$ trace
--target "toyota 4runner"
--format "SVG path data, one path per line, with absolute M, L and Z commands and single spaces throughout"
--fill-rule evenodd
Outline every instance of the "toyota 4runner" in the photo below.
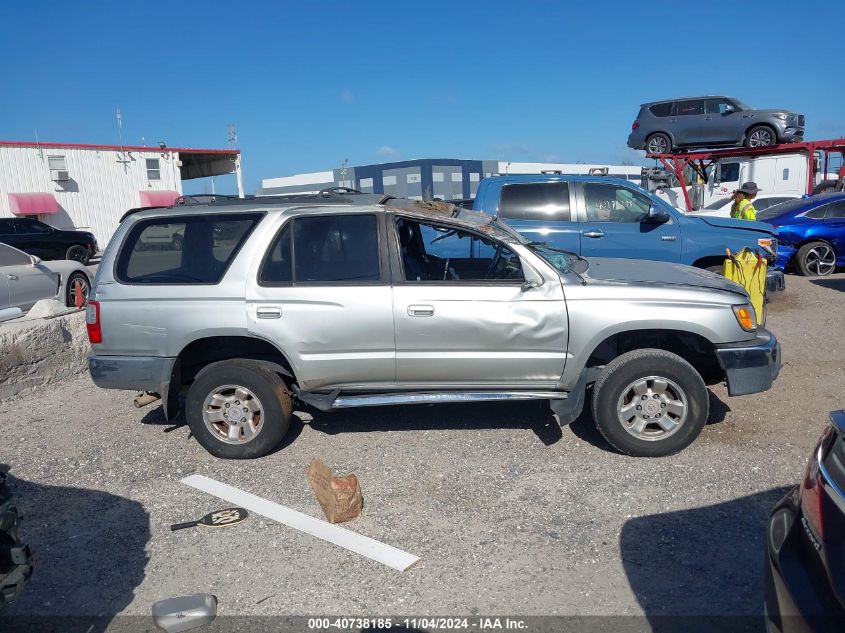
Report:
M 698 436 L 708 417 L 708 385 L 726 380 L 730 396 L 769 390 L 780 369 L 780 349 L 775 337 L 758 324 L 745 289 L 710 271 L 665 262 L 587 258 L 528 240 L 490 216 L 449 205 L 366 195 L 348 195 L 310 201 L 257 199 L 138 211 L 126 215 L 103 256 L 87 311 L 91 376 L 99 387 L 147 391 L 145 402 L 161 397 L 168 420 L 179 413 L 182 392 L 186 419 L 194 436 L 210 453 L 223 458 L 255 458 L 271 452 L 286 434 L 295 400 L 321 410 L 378 405 L 504 400 L 548 400 L 563 425 L 580 415 L 589 387 L 593 416 L 601 433 L 616 449 L 634 456 L 661 456 L 683 449 Z M 146 235 L 166 231 L 183 237 L 154 251 L 144 248 Z

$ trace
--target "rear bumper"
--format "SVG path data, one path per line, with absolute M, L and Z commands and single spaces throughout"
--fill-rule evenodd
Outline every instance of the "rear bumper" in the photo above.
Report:
M 116 389 L 146 391 L 158 393 L 165 399 L 176 359 L 163 357 L 106 356 L 90 355 L 88 359 L 89 370 L 93 381 L 98 387 L 109 389 Z
M 645 149 L 645 137 L 641 133 L 635 132 L 631 132 L 628 137 L 627 144 L 629 148 L 641 150 Z
M 755 340 L 717 346 L 716 353 L 719 361 L 725 372 L 729 396 L 735 396 L 761 392 L 768 390 L 778 376 L 781 366 L 781 354 L 779 342 L 773 334 L 764 329 L 760 329 Z

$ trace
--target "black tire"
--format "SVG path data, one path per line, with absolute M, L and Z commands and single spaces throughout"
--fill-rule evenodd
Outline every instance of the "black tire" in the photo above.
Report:
M 764 147 L 778 144 L 777 132 L 769 126 L 765 125 L 758 125 L 749 129 L 744 140 L 744 145 L 749 148 L 754 147 Z
M 261 457 L 269 453 L 279 445 L 289 428 L 292 411 L 292 402 L 284 383 L 278 374 L 253 361 L 237 359 L 212 363 L 200 371 L 188 391 L 185 406 L 186 419 L 193 435 L 208 452 L 217 457 L 228 459 L 249 459 Z M 248 440 L 237 439 L 237 443 L 227 443 L 222 437 L 222 432 L 214 433 L 206 423 L 203 414 L 204 404 L 209 397 L 225 385 L 237 385 L 249 391 L 260 403 L 262 414 L 253 437 Z
M 592 402 L 594 419 L 599 430 L 606 440 L 618 451 L 631 456 L 656 457 L 670 455 L 684 449 L 698 437 L 709 416 L 709 397 L 703 378 L 687 361 L 673 353 L 658 349 L 642 349 L 626 353 L 616 358 L 605 367 L 594 384 Z M 643 406 L 654 407 L 662 419 L 669 417 L 665 401 L 657 395 L 648 395 L 660 391 L 655 380 L 648 381 L 648 377 L 658 377 L 669 381 L 663 392 L 670 408 L 677 407 L 676 403 L 683 403 L 685 397 L 684 415 L 673 431 L 667 431 L 655 422 L 641 421 L 647 425 L 639 436 L 625 428 L 616 409 L 623 401 L 627 393 L 635 394 L 626 408 L 640 401 L 634 390 L 628 388 L 633 384 L 646 382 L 649 390 L 644 393 Z M 634 416 L 650 417 L 641 406 L 642 411 L 634 412 Z M 674 397 L 680 395 L 675 391 L 680 391 L 683 397 Z M 653 439 L 640 439 L 649 436 Z
M 66 259 L 76 261 L 84 265 L 88 264 L 90 260 L 90 255 L 87 249 L 80 245 L 73 245 L 66 251 Z
M 34 565 L 30 548 L 21 542 L 19 536 L 19 528 L 22 516 L 6 484 L 6 474 L 0 471 L 0 612 L 10 603 L 14 601 L 32 576 Z
M 647 138 L 645 144 L 645 151 L 649 154 L 655 154 L 670 153 L 672 150 L 672 142 L 670 137 L 664 133 L 654 133 Z
M 76 281 L 79 281 L 83 299 L 82 306 L 86 305 L 91 286 L 89 278 L 84 273 L 78 272 L 74 272 L 69 276 L 66 288 L 66 307 L 76 307 L 76 296 L 75 285 Z
M 833 192 L 837 190 L 838 180 L 824 180 L 814 187 L 813 191 L 813 195 L 817 195 L 817 194 Z
M 829 243 L 820 241 L 815 241 L 806 244 L 799 248 L 795 256 L 795 261 L 796 267 L 800 275 L 809 277 L 824 276 L 832 274 L 835 269 L 836 255 L 834 249 Z

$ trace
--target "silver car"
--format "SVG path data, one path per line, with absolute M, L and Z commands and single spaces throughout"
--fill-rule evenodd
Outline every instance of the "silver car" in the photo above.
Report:
M 0 311 L 18 308 L 24 312 L 41 299 L 56 299 L 68 306 L 83 305 L 87 300 L 91 283 L 88 269 L 78 262 L 69 260 L 42 262 L 38 257 L 30 255 L 6 244 L 0 243 Z
M 804 115 L 786 110 L 768 109 L 754 109 L 733 97 L 705 96 L 654 102 L 643 104 L 635 121 L 628 139 L 628 146 L 634 149 L 643 149 L 650 154 L 669 153 L 679 148 L 687 149 L 724 146 L 762 147 L 784 143 L 802 141 L 804 133 Z
M 394 404 L 547 399 L 563 425 L 580 415 L 590 385 L 595 424 L 614 447 L 630 455 L 659 456 L 683 449 L 699 434 L 709 415 L 706 385 L 726 380 L 732 396 L 770 388 L 781 366 L 777 339 L 757 323 L 745 289 L 711 272 L 663 262 L 584 258 L 529 241 L 490 216 L 449 205 L 374 197 L 374 205 L 358 199 L 334 205 L 260 199 L 142 211 L 129 215 L 117 230 L 101 261 L 87 314 L 92 350 L 88 365 L 94 382 L 101 387 L 144 391 L 139 404 L 162 398 L 168 420 L 180 412 L 180 392 L 185 391 L 185 413 L 194 437 L 212 454 L 226 458 L 252 458 L 270 453 L 287 432 L 294 401 L 323 410 Z M 182 231 L 182 249 L 156 253 L 143 248 L 146 234 L 164 224 Z

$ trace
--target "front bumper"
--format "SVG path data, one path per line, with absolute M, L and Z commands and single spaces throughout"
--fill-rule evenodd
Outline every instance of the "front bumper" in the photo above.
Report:
M 803 140 L 804 134 L 804 127 L 791 127 L 785 127 L 782 131 L 779 131 L 779 141 L 782 143 L 787 142 L 799 142 Z
M 716 346 L 716 354 L 725 372 L 729 396 L 735 396 L 761 392 L 768 390 L 778 376 L 781 366 L 781 352 L 779 343 L 773 334 L 761 328 L 754 340 Z

